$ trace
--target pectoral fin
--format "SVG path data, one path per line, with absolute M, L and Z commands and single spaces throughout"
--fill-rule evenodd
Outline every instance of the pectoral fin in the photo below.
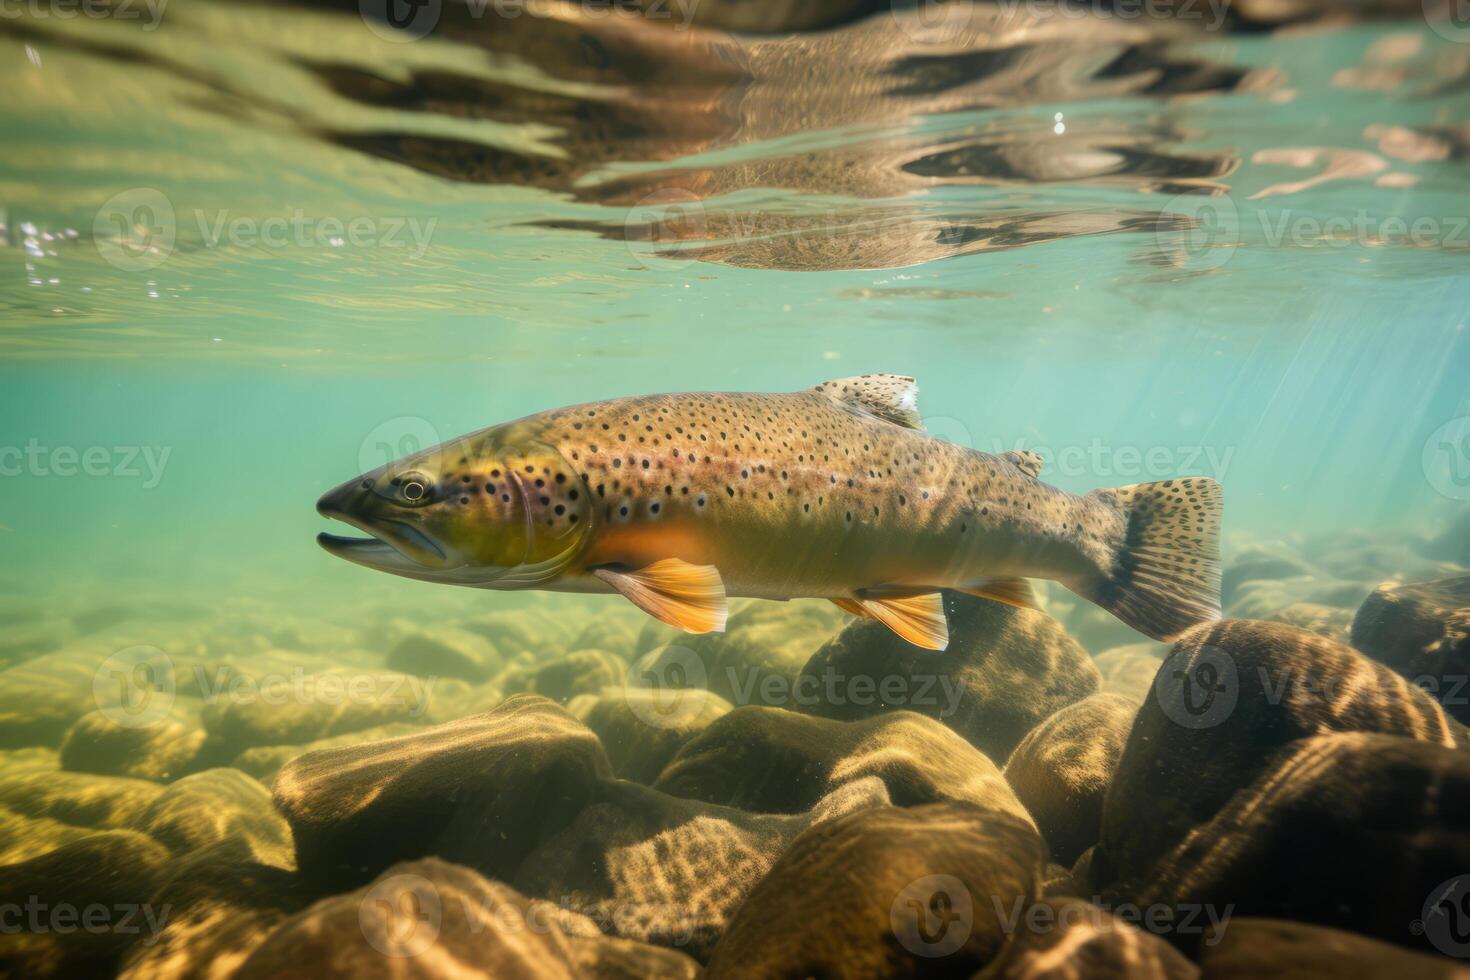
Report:
M 697 566 L 678 559 L 665 559 L 634 571 L 620 571 L 606 568 L 593 571 L 593 575 L 606 583 L 645 612 L 664 623 L 691 633 L 723 632 L 727 616 L 727 598 L 719 571 L 712 566 Z
M 944 650 L 948 644 L 948 630 L 940 592 L 931 592 L 907 597 L 833 599 L 834 604 L 855 615 L 879 621 L 910 643 L 930 650 Z
M 1024 578 L 997 578 L 983 581 L 974 585 L 956 590 L 967 594 L 990 599 L 1021 608 L 1039 608 L 1035 595 L 1028 580 Z

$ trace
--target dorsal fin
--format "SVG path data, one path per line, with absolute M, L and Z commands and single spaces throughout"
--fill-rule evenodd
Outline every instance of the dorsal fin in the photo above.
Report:
M 1039 478 L 1041 470 L 1044 464 L 1043 458 L 1036 452 L 1028 450 L 1014 450 L 1001 453 L 1001 458 L 1010 462 L 1033 478 Z
M 912 377 L 890 374 L 870 374 L 822 382 L 811 390 L 823 393 L 840 402 L 905 427 L 922 430 L 922 424 L 917 409 L 918 386 Z

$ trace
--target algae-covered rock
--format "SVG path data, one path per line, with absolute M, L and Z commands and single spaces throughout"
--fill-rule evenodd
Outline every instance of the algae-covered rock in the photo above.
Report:
M 537 696 L 519 694 L 492 711 L 384 741 L 313 751 L 290 761 L 279 771 L 273 786 L 276 804 L 291 826 L 302 876 L 336 887 L 358 885 L 395 862 L 435 854 L 454 860 L 459 848 L 473 848 L 480 861 L 499 870 L 514 868 L 539 840 L 563 827 L 584 806 L 598 780 L 610 775 L 610 765 L 596 735 L 554 703 Z M 443 844 L 439 837 L 452 831 L 455 837 Z
M 313 673 L 270 674 L 259 684 L 233 686 L 207 700 L 201 714 L 211 740 L 232 755 L 254 746 L 303 743 L 395 722 L 410 722 L 422 719 L 429 709 L 433 688 L 433 680 L 396 672 L 336 668 Z
M 325 898 L 287 920 L 257 946 L 235 976 L 242 980 L 275 980 L 282 976 L 357 976 L 436 977 L 445 975 L 566 980 L 573 978 L 692 977 L 697 969 L 693 961 L 680 953 L 604 937 L 596 922 L 572 908 L 527 897 L 503 883 L 489 880 L 472 870 L 434 857 L 394 865 L 369 884 L 353 892 Z
M 507 694 L 534 693 L 564 703 L 577 695 L 597 692 L 606 687 L 623 683 L 628 668 L 625 661 L 611 653 L 597 649 L 581 649 L 527 666 L 511 668 L 497 678 L 497 683 Z
M 1470 752 L 1402 736 L 1354 732 L 1305 738 L 1289 744 L 1270 760 L 1257 780 L 1233 795 L 1216 815 L 1188 832 L 1173 848 L 1163 851 L 1144 877 L 1113 890 L 1123 900 L 1145 907 L 1228 909 L 1232 915 L 1292 920 L 1340 929 L 1431 952 L 1437 943 L 1455 939 L 1450 915 L 1429 915 L 1445 895 L 1459 908 L 1470 851 Z M 1200 936 L 1177 936 L 1175 942 L 1197 953 Z
M 270 784 L 280 769 L 289 761 L 313 751 L 363 744 L 413 733 L 420 730 L 425 726 L 399 722 L 345 734 L 300 745 L 261 746 L 248 749 L 237 756 L 230 767 L 239 770 L 266 785 Z
M 0 672 L 0 749 L 36 746 L 57 747 L 70 727 L 85 714 L 99 707 L 96 689 L 100 682 L 111 690 L 104 668 L 109 654 L 101 650 L 72 650 L 48 654 L 23 662 Z M 164 682 L 171 685 L 171 678 Z
M 1231 797 L 1258 777 L 1274 752 L 1293 740 L 1331 731 L 1381 732 L 1453 747 L 1465 743 L 1465 730 L 1424 693 L 1393 672 L 1350 648 L 1285 624 L 1226 620 L 1193 631 L 1179 641 L 1140 710 L 1105 800 L 1101 840 L 1109 869 L 1124 880 L 1141 876 L 1156 857 L 1197 826 L 1210 820 Z
M 1222 571 L 1221 591 L 1222 603 L 1227 607 L 1234 602 L 1242 584 L 1253 581 L 1309 578 L 1321 573 L 1287 546 L 1279 544 L 1271 547 L 1257 546 L 1241 550 L 1226 563 Z
M 1434 697 L 1460 722 L 1470 722 L 1470 639 L 1470 575 L 1436 581 L 1403 585 L 1390 582 L 1379 586 L 1360 607 L 1350 629 L 1355 647 L 1399 673 Z
M 622 780 L 600 782 L 588 804 L 565 826 L 528 855 L 511 881 L 523 893 L 566 903 L 603 924 L 616 936 L 683 950 L 701 960 L 707 956 L 737 908 L 790 842 L 806 829 L 847 813 L 889 803 L 880 782 L 871 778 L 848 784 L 821 799 L 807 814 L 765 816 L 678 798 Z M 471 864 L 484 869 L 484 862 L 469 860 Z
M 23 816 L 35 819 L 52 819 L 74 826 L 101 829 L 124 829 L 164 791 L 164 787 L 153 781 L 124 777 L 59 771 L 55 752 L 30 756 L 20 753 L 5 753 L 0 768 L 0 804 Z
M 1212 980 L 1252 980 L 1268 976 L 1298 977 L 1304 980 L 1332 980 L 1349 977 L 1372 978 L 1414 977 L 1420 980 L 1465 980 L 1468 971 L 1462 962 L 1447 957 L 1412 951 L 1399 946 L 1348 932 L 1289 921 L 1236 916 L 1199 946 L 1199 959 L 1204 976 Z
M 84 715 L 73 724 L 62 740 L 60 751 L 61 767 L 69 771 L 124 776 L 166 782 L 184 774 L 204 746 L 206 733 L 196 717 L 180 708 L 176 706 L 141 724 L 124 723 L 114 711 L 94 710 Z
M 1069 865 L 1099 839 L 1104 796 L 1112 780 L 1139 706 L 1137 702 L 1118 695 L 1100 692 L 1061 709 L 1030 732 L 1008 759 L 1003 773 L 1022 804 L 1036 822 L 1055 860 Z
M 1270 615 L 1269 621 L 1284 623 L 1328 638 L 1340 643 L 1347 643 L 1353 616 L 1351 609 L 1300 601 L 1287 606 Z
M 1130 699 L 1142 703 L 1152 688 L 1156 676 L 1163 663 L 1163 658 L 1139 649 L 1139 645 L 1128 645 L 1111 649 L 1098 655 L 1094 662 L 1102 677 L 1100 691 Z
M 1373 587 L 1368 580 L 1341 580 L 1314 575 L 1300 578 L 1252 581 L 1243 584 L 1232 603 L 1226 607 L 1227 616 L 1235 619 L 1267 620 L 1292 606 L 1302 603 L 1342 608 L 1356 608 L 1371 591 Z
M 797 977 L 852 978 L 915 976 L 940 968 L 948 975 L 967 976 L 992 962 L 1007 942 L 1010 910 L 1026 908 L 1039 896 L 1046 852 L 1032 825 L 1015 817 L 954 802 L 863 810 L 816 825 L 794 841 L 741 906 L 709 958 L 707 976 L 751 978 Z
M 1031 820 L 993 763 L 952 730 L 932 719 L 906 710 L 846 723 L 775 708 L 753 706 L 739 708 L 719 719 L 681 749 L 657 780 L 655 787 L 670 794 L 755 812 L 796 813 L 808 810 L 833 789 L 868 776 L 881 779 L 893 804 L 905 806 L 944 801 L 964 802 Z
M 161 930 L 147 941 L 133 944 L 126 952 L 119 977 L 123 980 L 227 980 L 255 947 L 292 914 L 304 907 L 310 899 L 298 878 L 287 869 L 240 859 L 238 850 L 227 842 L 192 852 L 170 863 L 151 900 L 152 905 L 169 908 Z
M 0 908 L 11 910 L 4 933 L 0 935 L 0 975 L 19 977 L 104 976 L 115 973 L 117 957 L 128 946 L 156 935 L 168 915 L 168 908 L 150 903 L 169 857 L 164 848 L 143 834 L 123 829 L 93 833 L 23 862 L 6 866 L 0 876 Z
M 34 818 L 24 816 L 6 807 L 0 807 L 0 867 L 23 862 L 93 833 L 91 829 L 75 827 L 50 818 Z
M 608 615 L 603 615 L 585 625 L 570 643 L 569 650 L 574 652 L 585 649 L 607 650 L 625 660 L 633 659 L 640 651 L 638 647 L 642 623 Z M 657 619 L 647 621 L 657 623 Z
M 538 657 L 550 657 L 565 652 L 574 636 L 574 629 L 566 618 L 528 609 L 502 609 L 478 614 L 458 621 L 455 625 L 459 628 L 479 635 L 489 640 L 508 661 L 521 651 L 529 651 Z
M 288 868 L 294 866 L 290 828 L 272 806 L 270 792 L 259 782 L 237 769 L 215 768 L 187 776 L 171 784 L 135 819 L 134 826 L 177 854 L 225 844 L 241 859 Z
M 974 980 L 1090 980 L 1101 977 L 1117 980 L 1192 980 L 1200 975 L 1200 969 L 1163 939 L 1082 898 L 1056 895 L 1017 911 L 1012 926 L 1013 937 L 999 958 L 975 976 Z
M 796 682 L 810 656 L 840 628 L 847 617 L 828 602 L 781 602 L 751 601 L 733 610 L 723 633 L 681 636 L 672 641 L 657 658 L 649 654 L 634 667 L 673 680 L 680 671 L 690 675 L 689 685 L 706 687 L 736 706 L 751 704 L 792 707 Z
M 1045 613 L 954 593 L 945 593 L 945 608 L 949 619 L 950 643 L 944 652 L 927 651 L 911 645 L 874 620 L 854 620 L 812 657 L 802 672 L 802 690 L 819 692 L 815 697 L 798 702 L 799 709 L 820 716 L 846 720 L 869 717 L 896 709 L 908 709 L 943 721 L 999 764 L 1031 729 L 1054 712 L 1099 690 L 1100 674 L 1082 647 Z
M 448 626 L 410 626 L 403 629 L 388 655 L 387 666 L 392 670 L 423 677 L 453 677 L 473 683 L 481 683 L 491 678 L 503 665 L 503 658 L 492 642 L 480 634 Z
M 615 776 L 640 783 L 651 784 L 682 746 L 732 708 L 726 700 L 704 689 L 660 690 L 619 685 L 607 688 L 595 695 L 584 695 L 569 702 L 568 709 L 597 734 L 607 753 Z

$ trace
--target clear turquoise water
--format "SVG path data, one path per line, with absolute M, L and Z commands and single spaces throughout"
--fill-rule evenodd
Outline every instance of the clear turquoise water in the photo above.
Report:
M 943 112 L 924 99 L 871 99 L 801 119 L 799 85 L 784 99 L 742 94 L 741 124 L 709 137 L 708 111 L 639 110 L 640 121 L 659 120 L 667 142 L 602 144 L 586 133 L 558 149 L 556 123 L 476 118 L 470 96 L 449 113 L 355 102 L 332 92 L 302 62 L 316 59 L 399 80 L 414 66 L 483 81 L 500 94 L 581 87 L 609 105 L 687 96 L 677 85 L 632 86 L 626 99 L 460 38 L 393 45 L 368 32 L 354 14 L 179 0 L 156 32 L 117 22 L 30 17 L 3 25 L 0 183 L 9 236 L 0 254 L 0 442 L 11 447 L 106 449 L 105 475 L 66 475 L 28 462 L 0 480 L 0 573 L 17 585 L 66 590 L 68 580 L 184 581 L 207 596 L 243 571 L 280 581 L 366 581 L 315 548 L 313 500 L 325 488 L 383 459 L 382 441 L 442 437 L 568 402 L 659 390 L 785 390 L 872 370 L 916 375 L 933 432 L 983 448 L 1041 448 L 1052 480 L 1072 490 L 1206 471 L 1226 484 L 1228 531 L 1268 536 L 1300 530 L 1425 524 L 1463 503 L 1423 465 L 1426 439 L 1469 408 L 1466 323 L 1470 200 L 1463 137 L 1431 135 L 1464 117 L 1467 50 L 1418 22 L 1305 28 L 1274 35 L 1222 35 L 1135 24 L 1158 57 L 1240 77 L 1233 85 L 1148 86 L 1149 68 L 1119 84 L 1094 68 L 1131 46 L 1097 44 L 1077 26 L 1054 45 L 1083 54 Z M 852 153 L 875 178 L 845 197 L 853 165 L 816 167 L 800 192 L 745 178 L 694 205 L 709 239 L 723 239 L 725 210 L 753 237 L 782 236 L 795 220 L 815 222 L 792 250 L 726 246 L 702 261 L 622 237 L 651 211 L 573 200 L 575 189 L 456 179 L 332 144 L 312 134 L 326 129 L 446 135 L 513 153 L 559 153 L 585 189 L 614 174 L 705 174 L 678 187 L 797 150 Z M 163 194 L 175 214 L 173 252 L 153 269 L 122 269 L 108 262 L 107 201 L 142 189 Z M 204 240 L 221 213 L 248 224 L 300 212 L 313 222 L 362 220 L 401 246 Z M 913 179 L 882 160 L 952 143 L 1012 147 L 990 179 Z M 991 249 L 938 247 L 1004 213 L 1066 230 L 1075 220 L 1142 227 Z M 123 475 L 120 446 L 169 453 L 159 477 Z M 1292 190 L 1282 186 L 1321 176 L 1328 160 L 1283 160 L 1309 147 L 1366 170 Z M 1426 152 L 1384 152 L 1380 128 L 1417 128 Z M 855 259 L 894 220 L 913 242 Z M 851 84 L 817 59 L 811 101 Z M 421 255 L 393 225 L 401 218 L 432 229 Z M 1434 223 L 1429 241 L 1407 242 L 1391 219 Z M 1365 220 L 1369 231 L 1324 236 L 1314 221 Z M 1162 179 L 1124 161 L 1131 152 L 1165 159 Z M 884 65 L 909 57 L 901 32 L 889 30 Z M 1178 161 L 1205 158 L 1215 173 L 1191 177 Z M 406 601 L 427 587 L 393 582 Z
M 285 916 L 350 884 L 319 877 L 469 836 L 509 863 L 524 843 L 531 878 L 492 873 L 565 908 L 607 908 L 635 931 L 687 915 L 712 938 L 780 849 L 729 827 L 794 821 L 811 803 L 757 816 L 618 782 L 562 774 L 573 740 L 646 782 L 734 701 L 842 718 L 873 699 L 802 704 L 801 680 L 934 682 L 958 696 L 895 742 L 867 741 L 854 772 L 894 771 L 905 798 L 948 780 L 1025 812 L 996 769 L 1029 727 L 1093 689 L 1153 704 L 1132 771 L 1174 780 L 1185 807 L 1140 791 L 1139 813 L 1196 810 L 1255 748 L 1174 772 L 1153 760 L 1201 760 L 1211 742 L 1157 737 L 1172 678 L 1215 705 L 1217 663 L 1206 646 L 1188 675 L 1100 610 L 1050 588 L 1041 612 L 968 612 L 960 660 L 904 660 L 835 635 L 853 622 L 827 602 L 736 604 L 724 638 L 675 635 L 618 597 L 488 593 L 408 581 L 349 565 L 318 548 L 316 500 L 328 488 L 444 438 L 568 403 L 659 391 L 790 390 L 873 371 L 914 375 L 928 430 L 985 451 L 1038 450 L 1046 480 L 1072 491 L 1205 474 L 1225 486 L 1225 615 L 1292 623 L 1346 642 L 1356 609 L 1379 583 L 1464 575 L 1470 490 L 1470 33 L 1422 20 L 1416 0 L 1396 19 L 1312 18 L 1275 30 L 1211 31 L 1185 21 L 1031 16 L 1020 3 L 942 7 L 969 23 L 888 15 L 806 36 L 743 36 L 584 16 L 570 3 L 541 19 L 474 18 L 447 0 L 439 33 L 407 44 L 368 28 L 352 0 L 169 0 L 159 25 L 113 16 L 57 17 L 54 0 L 0 6 L 0 862 L 0 912 L 25 891 L 74 909 L 113 894 L 180 913 L 163 944 L 0 925 L 0 968 L 46 962 L 55 974 L 141 976 L 255 949 L 340 971 L 442 969 L 447 946 L 416 964 L 379 959 L 381 932 L 413 934 L 421 909 L 375 887 L 333 928 Z M 1241 698 L 1235 729 L 1275 751 L 1285 732 L 1357 728 L 1436 733 L 1429 702 L 1367 658 L 1274 625 L 1280 644 L 1241 661 L 1279 667 L 1290 697 Z M 1405 774 L 1403 810 L 1429 827 L 1400 857 L 1392 818 L 1342 848 L 1353 870 L 1326 881 L 1330 902 L 1280 884 L 1304 916 L 1425 948 L 1406 882 L 1449 860 L 1450 762 L 1421 801 Z M 896 939 L 917 956 L 897 915 L 940 876 L 928 871 L 850 930 L 819 931 L 863 885 L 862 850 L 838 851 L 860 871 L 813 895 L 817 913 L 771 917 L 817 950 L 838 933 L 894 948 L 871 924 L 887 914 Z M 772 797 L 813 789 L 764 771 L 761 752 L 812 784 L 806 720 L 749 753 L 735 745 L 729 781 Z M 1093 836 L 1129 714 L 1116 700 L 1080 768 Z M 116 829 L 153 834 L 174 853 L 130 880 L 77 835 Z M 314 806 L 360 851 L 334 869 L 336 850 L 278 819 L 342 758 Z M 512 710 L 385 751 L 367 743 L 480 714 L 526 692 L 560 702 Z M 1303 868 L 1324 867 L 1343 829 L 1303 837 Z M 544 856 L 576 815 L 565 889 Z M 1459 695 L 1454 653 L 1438 652 L 1421 676 Z M 267 793 L 276 770 L 328 739 L 358 756 L 312 756 Z M 393 810 L 384 832 L 357 833 L 358 806 Z M 1332 807 L 1396 808 L 1327 785 Z M 934 853 L 974 850 L 952 826 Z M 1382 880 L 1383 903 L 1339 886 Z M 1314 705 L 1316 668 L 1327 671 L 1328 709 Z M 1312 5 L 1235 1 L 1247 13 Z M 892 868 L 929 858 L 901 842 Z

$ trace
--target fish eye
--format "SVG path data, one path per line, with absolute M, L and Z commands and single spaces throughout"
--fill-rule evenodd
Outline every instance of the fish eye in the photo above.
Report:
M 397 481 L 399 496 L 402 501 L 409 504 L 426 503 L 430 498 L 429 480 L 420 473 L 409 473 L 404 475 Z

